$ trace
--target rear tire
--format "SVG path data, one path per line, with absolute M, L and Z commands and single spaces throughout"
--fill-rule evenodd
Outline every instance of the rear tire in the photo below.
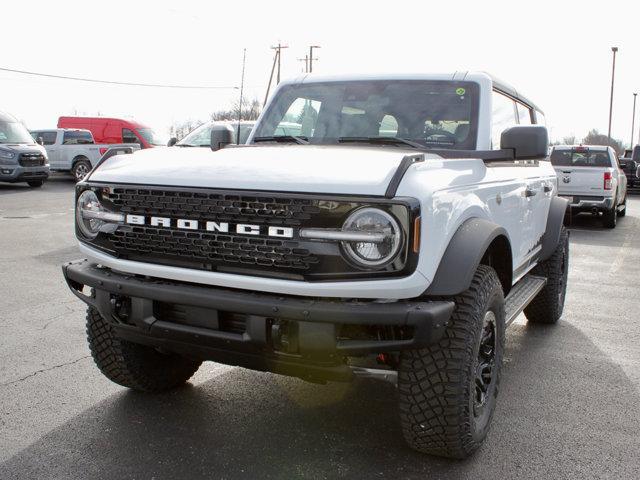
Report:
M 451 458 L 466 458 L 480 446 L 488 432 L 497 397 L 504 346 L 505 316 L 503 290 L 497 274 L 491 267 L 480 265 L 468 290 L 453 298 L 456 305 L 444 335 L 438 343 L 423 349 L 403 351 L 401 355 L 398 376 L 399 406 L 403 434 L 408 445 L 419 452 Z
M 43 180 L 38 180 L 36 181 L 28 181 L 27 183 L 30 187 L 34 188 L 38 188 L 43 186 L 44 182 Z
M 86 159 L 81 159 L 74 163 L 71 172 L 75 178 L 76 182 L 82 181 L 91 170 L 91 166 L 90 162 Z
M 569 251 L 568 232 L 563 226 L 560 234 L 560 238 L 556 249 L 550 258 L 540 263 L 533 269 L 532 274 L 547 278 L 547 282 L 545 286 L 524 310 L 525 315 L 528 321 L 532 323 L 555 324 L 560 318 L 563 311 L 566 293 L 566 289 L 569 263 Z
M 616 227 L 617 221 L 617 210 L 614 206 L 612 209 L 603 212 L 602 221 L 604 227 L 612 229 Z
M 125 341 L 115 336 L 112 326 L 92 307 L 87 308 L 87 334 L 89 346 L 95 363 L 104 375 L 112 381 L 118 384 L 138 391 L 149 392 L 158 392 L 173 389 L 185 383 L 197 370 L 202 362 L 197 360 L 193 360 L 174 354 L 167 354 L 161 353 L 151 347 Z
M 623 209 L 618 211 L 617 213 L 618 217 L 624 217 L 626 216 L 627 204 L 627 197 L 626 194 L 622 204 L 620 205 L 624 207 Z

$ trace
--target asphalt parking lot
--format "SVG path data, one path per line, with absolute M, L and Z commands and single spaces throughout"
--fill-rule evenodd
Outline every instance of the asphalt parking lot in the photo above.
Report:
M 68 177 L 55 177 L 38 191 L 21 185 L 0 184 L 0 479 L 173 478 L 350 478 L 625 478 L 640 478 L 640 220 L 640 197 L 628 199 L 628 213 L 615 230 L 604 230 L 592 216 L 578 217 L 571 228 L 571 268 L 565 313 L 557 326 L 529 326 L 522 317 L 508 331 L 504 375 L 492 429 L 481 451 L 465 462 L 453 462 L 422 456 L 405 448 L 395 408 L 395 391 L 391 385 L 362 380 L 351 384 L 312 385 L 298 380 L 205 362 L 189 385 L 171 393 L 154 396 L 134 393 L 109 382 L 93 365 L 84 337 L 84 307 L 65 286 L 59 264 L 79 257 L 73 234 L 73 182 Z

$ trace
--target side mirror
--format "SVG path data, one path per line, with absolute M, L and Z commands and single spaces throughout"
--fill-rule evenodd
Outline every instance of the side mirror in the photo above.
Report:
M 168 147 L 172 147 L 173 146 L 177 143 L 178 139 L 175 137 L 171 137 L 167 144 Z
M 39 136 L 38 138 L 37 136 L 36 143 L 42 146 L 44 145 L 43 137 Z
M 516 126 L 509 128 L 502 132 L 501 137 L 500 148 L 513 150 L 514 160 L 520 160 L 541 159 L 547 157 L 549 144 L 548 133 L 546 127 L 538 125 L 532 125 L 530 126 Z
M 229 144 L 234 143 L 234 132 L 232 127 L 226 124 L 215 124 L 211 127 L 210 142 L 211 150 L 216 151 L 220 149 Z

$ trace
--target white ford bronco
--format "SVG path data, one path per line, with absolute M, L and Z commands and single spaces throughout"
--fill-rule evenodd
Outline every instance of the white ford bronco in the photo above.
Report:
M 300 377 L 314 382 L 347 381 L 358 376 L 376 377 L 397 384 L 400 420 L 407 443 L 415 450 L 459 459 L 470 455 L 485 439 L 496 403 L 504 351 L 505 329 L 523 310 L 529 322 L 555 323 L 563 311 L 568 265 L 568 237 L 562 225 L 567 201 L 557 196 L 556 173 L 547 158 L 548 138 L 541 111 L 516 91 L 481 72 L 443 75 L 305 77 L 280 84 L 244 146 L 227 146 L 233 135 L 228 125 L 211 129 L 211 148 L 145 150 L 104 160 L 76 188 L 76 234 L 85 259 L 62 266 L 71 291 L 88 304 L 87 322 L 88 342 L 98 368 L 114 382 L 141 391 L 160 391 L 176 387 L 188 380 L 205 360 Z

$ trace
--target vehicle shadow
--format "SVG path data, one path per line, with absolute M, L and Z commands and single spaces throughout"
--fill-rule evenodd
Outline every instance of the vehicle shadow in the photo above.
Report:
M 622 369 L 575 327 L 565 321 L 556 326 L 529 326 L 516 324 L 508 337 L 501 396 L 487 443 L 470 459 L 460 462 L 427 457 L 411 451 L 404 445 L 396 412 L 396 390 L 389 384 L 367 381 L 322 386 L 236 368 L 196 386 L 189 385 L 174 392 L 155 396 L 123 391 L 108 398 L 41 438 L 0 466 L 0 478 L 187 478 L 281 478 L 558 478 L 638 478 L 634 459 L 640 446 L 637 434 L 640 423 L 636 413 L 640 394 Z
M 596 246 L 621 246 L 624 242 L 628 240 L 629 235 L 635 235 L 635 233 L 640 226 L 640 218 L 629 215 L 618 218 L 616 229 L 610 229 L 603 226 L 600 218 L 594 215 L 586 214 L 581 214 L 572 217 L 569 223 L 566 225 L 570 232 L 570 239 L 572 243 Z
M 75 179 L 69 174 L 55 172 L 47 179 L 42 187 L 36 188 L 31 187 L 25 183 L 8 183 L 0 182 L 0 195 L 13 194 L 15 193 L 26 192 L 30 190 L 34 192 L 62 191 L 66 191 L 75 186 Z

